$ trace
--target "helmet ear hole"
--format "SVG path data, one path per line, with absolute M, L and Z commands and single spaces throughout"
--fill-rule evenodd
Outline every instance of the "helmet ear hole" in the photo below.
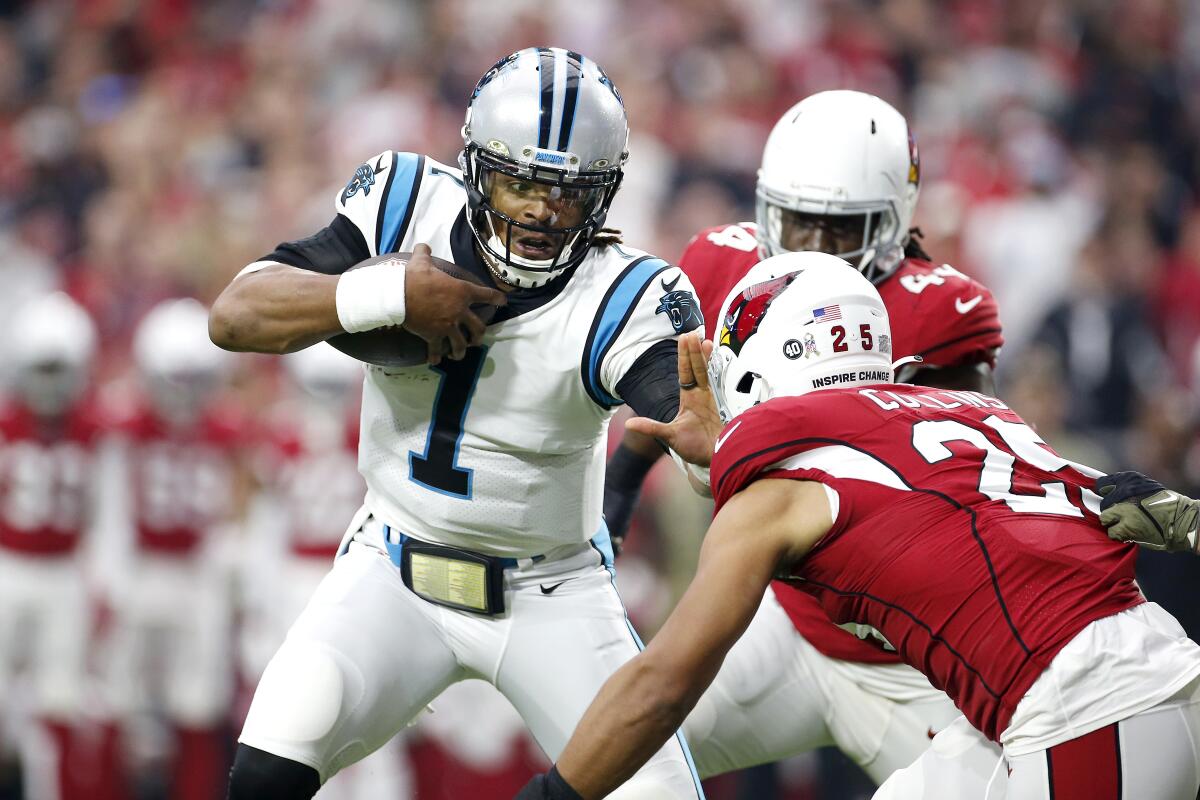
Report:
M 738 393 L 747 394 L 751 392 L 756 381 L 762 377 L 756 373 L 748 372 L 741 377 L 735 389 Z

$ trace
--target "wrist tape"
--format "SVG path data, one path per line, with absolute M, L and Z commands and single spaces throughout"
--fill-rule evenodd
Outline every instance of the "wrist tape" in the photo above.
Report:
M 344 273 L 340 276 L 336 289 L 336 309 L 340 323 L 347 332 L 354 333 L 390 326 L 399 326 L 404 322 L 406 313 L 405 296 L 405 265 L 399 259 L 367 266 Z

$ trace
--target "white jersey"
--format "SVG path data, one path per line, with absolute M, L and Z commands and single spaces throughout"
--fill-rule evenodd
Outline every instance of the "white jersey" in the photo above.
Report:
M 363 397 L 359 465 L 368 487 L 366 506 L 380 519 L 404 535 L 502 557 L 531 557 L 562 545 L 583 543 L 602 531 L 601 509 L 608 422 L 621 402 L 615 386 L 648 347 L 703 325 L 689 279 L 667 262 L 620 244 L 593 248 L 578 267 L 541 289 L 520 293 L 546 301 L 515 314 L 522 304 L 514 296 L 489 327 L 481 345 L 469 349 L 464 360 L 400 369 L 368 368 Z M 388 151 L 365 163 L 335 200 L 337 211 L 359 228 L 372 254 L 411 251 L 419 242 L 429 245 L 434 256 L 459 262 L 473 245 L 465 219 L 466 196 L 460 171 L 422 156 Z

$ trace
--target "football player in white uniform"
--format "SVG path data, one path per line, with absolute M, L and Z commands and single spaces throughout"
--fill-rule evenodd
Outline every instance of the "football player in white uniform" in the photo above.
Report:
M 121 463 L 116 469 L 121 513 L 108 542 L 114 575 L 109 598 L 113 613 L 103 667 L 109 701 L 126 738 L 133 742 L 168 741 L 171 796 L 177 800 L 212 797 L 222 786 L 228 767 L 225 739 L 234 690 L 231 647 L 233 631 L 230 556 L 240 524 L 246 491 L 244 444 L 248 429 L 239 410 L 222 401 L 222 390 L 233 368 L 233 358 L 205 339 L 208 309 L 193 298 L 177 298 L 160 301 L 138 324 L 131 347 L 138 388 L 120 419 Z M 146 720 L 161 720 L 168 728 L 146 738 Z M 146 752 L 146 748 L 133 745 L 129 752 Z
M 101 474 L 110 462 L 106 419 L 92 393 L 91 363 L 99 342 L 95 326 L 86 311 L 64 293 L 53 293 L 29 301 L 10 320 L 4 395 L 0 400 L 0 755 L 11 743 L 20 750 L 23 782 L 28 797 L 65 798 L 76 796 L 93 776 L 78 759 L 82 741 L 76 726 L 89 692 L 87 661 L 91 642 L 92 592 L 98 593 L 98 537 L 103 518 L 100 505 L 109 497 Z M 2 740 L 9 714 L 16 739 L 10 743 Z
M 215 303 L 209 325 L 214 341 L 229 349 L 288 353 L 340 333 L 401 325 L 434 343 L 429 366 L 366 369 L 358 465 L 367 483 L 365 505 L 351 524 L 337 560 L 264 673 L 247 716 L 231 777 L 230 798 L 309 798 L 328 777 L 382 745 L 450 684 L 470 677 L 490 681 L 513 703 L 546 753 L 555 758 L 598 687 L 640 648 L 612 582 L 611 551 L 601 513 L 607 423 L 622 402 L 654 419 L 672 420 L 678 407 L 677 339 L 703 323 L 687 278 L 669 263 L 621 244 L 603 225 L 627 157 L 628 128 L 621 96 L 598 64 L 578 54 L 555 48 L 530 48 L 505 57 L 483 76 L 470 99 L 458 169 L 416 154 L 387 151 L 365 162 L 335 198 L 336 218 L 308 240 L 286 243 L 242 272 Z M 702 796 L 681 735 L 675 737 L 643 768 L 638 783 L 655 785 L 661 798 Z M 429 253 L 472 271 L 496 290 L 457 281 L 429 266 Z M 382 252 L 416 252 L 409 262 L 350 267 Z M 487 327 L 468 309 L 479 302 L 503 305 Z

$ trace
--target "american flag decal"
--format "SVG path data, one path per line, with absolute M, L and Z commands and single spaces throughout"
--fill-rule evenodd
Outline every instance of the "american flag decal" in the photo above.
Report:
M 813 320 L 819 322 L 826 322 L 840 320 L 842 319 L 840 307 L 838 303 L 813 310 Z

